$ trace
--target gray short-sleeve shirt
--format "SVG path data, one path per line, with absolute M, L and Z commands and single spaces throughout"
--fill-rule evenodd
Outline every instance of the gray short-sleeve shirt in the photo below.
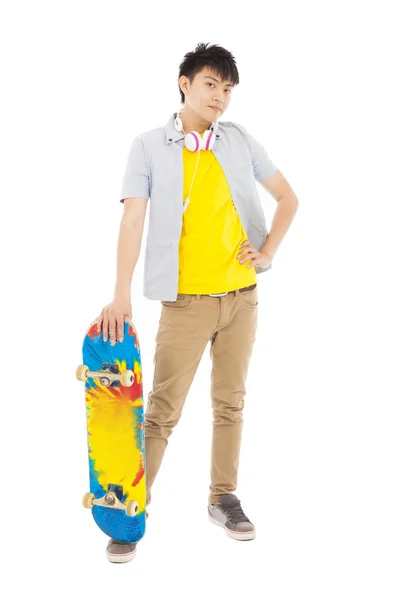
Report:
M 175 112 L 165 125 L 141 134 L 134 138 L 130 148 L 123 178 L 120 196 L 121 203 L 130 196 L 150 200 L 149 226 L 146 243 L 144 273 L 144 296 L 156 300 L 175 300 L 177 296 L 179 268 L 179 243 L 181 235 L 183 208 L 183 169 L 182 150 L 184 146 L 184 136 L 174 128 Z M 234 204 L 251 244 L 259 250 L 263 246 L 268 235 L 264 213 L 255 182 L 262 182 L 277 171 L 264 146 L 258 141 L 240 124 L 229 121 L 219 121 L 215 143 L 212 150 L 223 170 L 228 182 Z M 270 269 L 271 265 L 264 270 L 256 266 L 256 274 L 262 273 Z

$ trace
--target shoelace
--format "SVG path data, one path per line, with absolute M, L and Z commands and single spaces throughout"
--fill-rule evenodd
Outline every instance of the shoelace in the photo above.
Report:
M 238 503 L 231 506 L 226 506 L 220 505 L 222 511 L 227 514 L 229 521 L 234 524 L 245 521 L 250 522 L 250 521 L 247 517 L 243 511 L 241 507 L 240 500 Z

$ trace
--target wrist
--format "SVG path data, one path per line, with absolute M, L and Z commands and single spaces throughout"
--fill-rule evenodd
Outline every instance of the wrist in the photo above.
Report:
M 119 300 L 126 300 L 130 301 L 131 300 L 131 296 L 130 289 L 116 287 L 114 293 L 114 300 L 118 299 Z
M 268 258 L 272 261 L 274 257 L 275 252 L 269 248 L 263 248 L 259 251 L 263 254 L 267 255 Z

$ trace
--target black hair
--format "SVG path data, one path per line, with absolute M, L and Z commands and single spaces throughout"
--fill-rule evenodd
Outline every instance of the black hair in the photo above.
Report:
M 204 67 L 210 67 L 223 81 L 227 80 L 235 86 L 239 84 L 239 75 L 234 56 L 227 50 L 216 44 L 210 46 L 210 44 L 199 43 L 194 52 L 188 52 L 185 56 L 179 67 L 179 79 L 182 75 L 187 77 L 191 83 L 198 72 L 202 71 Z M 185 96 L 179 86 L 182 105 L 185 101 Z

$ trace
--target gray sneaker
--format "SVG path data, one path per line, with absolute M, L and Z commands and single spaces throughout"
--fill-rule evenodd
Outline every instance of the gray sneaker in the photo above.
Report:
M 250 540 L 256 537 L 255 527 L 250 521 L 242 510 L 240 501 L 235 494 L 223 494 L 215 504 L 209 504 L 208 509 L 209 519 L 214 523 L 224 528 L 228 536 L 238 540 Z
M 115 563 L 124 563 L 129 561 L 133 559 L 136 555 L 136 549 L 137 543 L 128 543 L 110 539 L 107 546 L 106 550 L 106 554 L 109 561 Z
M 136 556 L 136 552 L 137 542 L 131 543 L 122 542 L 111 538 L 107 544 L 106 553 L 107 557 L 110 562 L 117 563 L 123 563 L 128 562 Z M 146 509 L 146 521 L 149 515 Z

